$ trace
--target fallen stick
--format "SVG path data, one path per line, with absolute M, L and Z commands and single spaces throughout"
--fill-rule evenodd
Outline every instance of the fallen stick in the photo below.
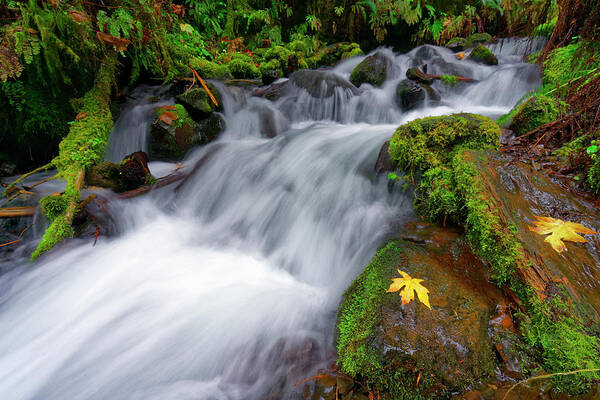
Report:
M 13 218 L 17 217 L 34 216 L 36 207 L 30 206 L 26 206 L 24 207 L 20 207 L 0 208 L 0 218 Z
M 5 197 L 7 195 L 9 190 L 17 184 L 19 183 L 29 176 L 37 172 L 43 171 L 49 169 L 54 166 L 53 161 L 51 161 L 51 162 L 47 164 L 37 168 L 23 175 L 19 178 L 7 186 L 4 192 Z
M 170 184 L 181 180 L 185 178 L 189 174 L 183 173 L 174 173 L 158 179 L 156 183 L 152 185 L 143 186 L 139 188 L 125 192 L 121 193 L 118 195 L 120 199 L 127 199 L 137 197 L 141 195 L 145 194 L 153 190 L 166 186 Z

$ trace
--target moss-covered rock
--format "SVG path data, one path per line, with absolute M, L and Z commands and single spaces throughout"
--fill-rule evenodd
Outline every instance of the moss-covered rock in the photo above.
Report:
M 232 76 L 227 66 L 223 64 L 218 64 L 204 59 L 196 58 L 192 58 L 189 63 L 191 68 L 197 71 L 202 78 L 207 79 L 223 80 L 232 79 Z
M 455 52 L 460 52 L 465 50 L 470 47 L 471 47 L 471 44 L 467 39 L 459 37 L 454 37 L 447 42 L 445 46 L 451 50 Z
M 108 188 L 118 193 L 136 189 L 142 186 L 153 183 L 155 179 L 151 174 L 148 167 L 148 157 L 145 152 L 139 151 L 126 156 L 119 164 L 105 161 L 91 167 L 87 172 L 85 178 L 87 185 Z
M 425 84 L 430 85 L 434 82 L 434 78 L 430 75 L 428 75 L 422 71 L 421 70 L 421 69 L 417 67 L 413 67 L 406 70 L 406 77 L 411 80 Z
M 485 45 L 479 45 L 473 49 L 470 54 L 468 58 L 473 61 L 484 64 L 489 65 L 497 65 L 498 61 L 496 57 Z
M 588 181 L 592 189 L 596 193 L 600 193 L 600 157 L 596 156 L 588 172 Z
M 480 44 L 484 44 L 491 43 L 492 41 L 492 37 L 490 34 L 486 33 L 476 33 L 470 36 L 469 36 L 467 40 L 472 46 L 476 46 Z
M 350 80 L 357 88 L 365 82 L 374 86 L 380 86 L 384 83 L 387 76 L 387 69 L 390 62 L 384 54 L 380 52 L 378 52 L 362 60 L 353 70 L 351 74 Z
M 407 111 L 416 107 L 424 102 L 426 98 L 425 92 L 421 85 L 416 82 L 407 79 L 403 79 L 405 80 L 400 81 L 396 87 L 396 92 L 395 101 L 398 106 L 403 110 Z
M 176 104 L 173 110 L 158 109 L 156 113 L 157 119 L 152 126 L 150 134 L 150 154 L 152 158 L 157 159 L 173 161 L 179 161 L 193 146 L 201 143 L 197 124 L 192 119 L 184 107 L 180 104 Z M 160 114 L 166 111 L 175 113 L 177 117 L 170 125 L 167 124 L 160 119 Z
M 424 170 L 434 167 L 438 167 L 449 161 L 455 148 L 491 148 L 498 145 L 500 134 L 500 129 L 496 123 L 488 118 L 473 114 L 455 114 L 446 116 L 431 117 L 415 120 L 399 127 L 390 140 L 389 153 L 394 164 L 398 168 L 405 170 Z
M 318 68 L 322 66 L 331 66 L 343 59 L 362 54 L 362 51 L 357 43 L 337 43 L 326 47 L 318 52 L 310 58 L 306 60 L 310 68 Z
M 508 126 L 517 136 L 526 133 L 554 120 L 558 119 L 561 113 L 561 107 L 558 101 L 550 97 L 543 95 L 538 95 L 530 98 L 521 104 L 517 106 L 512 114 L 512 119 Z
M 228 68 L 233 77 L 237 79 L 255 79 L 260 78 L 261 74 L 260 71 L 253 62 L 241 59 L 232 59 L 227 65 Z
M 355 378 L 365 379 L 369 387 L 383 392 L 383 396 L 390 399 L 443 398 L 455 391 L 460 391 L 482 379 L 493 376 L 496 365 L 492 344 L 488 335 L 488 325 L 497 305 L 503 301 L 501 291 L 488 282 L 486 268 L 472 253 L 467 243 L 461 240 L 456 231 L 419 224 L 408 229 L 404 235 L 407 240 L 394 240 L 380 249 L 362 273 L 345 293 L 338 315 L 338 361 L 343 371 Z M 430 310 L 417 300 L 404 306 L 396 293 L 386 293 L 392 279 L 398 276 L 398 268 L 413 277 L 424 280 L 423 285 L 429 289 Z M 415 387 L 418 374 L 422 377 L 420 385 Z
M 214 85 L 208 83 L 207 86 L 216 100 L 218 105 L 215 105 L 208 94 L 205 89 L 200 87 L 194 88 L 185 93 L 180 94 L 176 96 L 177 101 L 182 104 L 187 112 L 181 116 L 180 122 L 184 120 L 188 114 L 195 120 L 201 120 L 210 116 L 214 111 L 222 111 L 222 100 L 219 92 Z

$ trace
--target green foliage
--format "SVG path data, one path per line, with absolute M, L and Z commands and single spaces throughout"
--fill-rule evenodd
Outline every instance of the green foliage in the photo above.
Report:
M 456 76 L 452 75 L 442 75 L 440 79 L 441 79 L 442 83 L 443 83 L 446 85 L 453 87 L 458 83 L 458 79 Z
M 592 188 L 595 193 L 600 193 L 600 158 L 597 154 L 594 158 L 591 166 L 588 172 L 588 182 Z
M 227 16 L 227 2 L 222 0 L 211 1 L 209 0 L 184 0 L 184 3 L 187 7 L 187 11 L 194 24 L 199 27 L 203 27 L 206 32 L 209 36 L 219 36 L 223 34 Z
M 214 63 L 205 59 L 194 57 L 189 62 L 189 67 L 197 71 L 202 78 L 207 79 L 213 79 L 224 80 L 231 79 L 232 76 L 228 69 L 227 65 Z

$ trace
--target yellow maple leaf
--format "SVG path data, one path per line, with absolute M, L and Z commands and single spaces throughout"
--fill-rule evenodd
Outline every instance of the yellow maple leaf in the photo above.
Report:
M 398 269 L 399 274 L 403 277 L 399 278 L 393 278 L 392 283 L 386 292 L 395 292 L 399 291 L 399 295 L 401 296 L 403 305 L 407 304 L 414 299 L 414 293 L 416 292 L 419 300 L 426 306 L 431 309 L 429 302 L 428 293 L 429 293 L 428 289 L 421 285 L 422 279 L 413 279 L 406 273 Z
M 537 220 L 537 221 L 534 221 L 535 227 L 529 226 L 530 230 L 542 235 L 551 234 L 544 240 L 548 242 L 558 254 L 567 249 L 567 248 L 563 241 L 568 241 L 584 243 L 588 241 L 578 234 L 596 234 L 598 233 L 580 224 L 549 217 L 534 216 Z

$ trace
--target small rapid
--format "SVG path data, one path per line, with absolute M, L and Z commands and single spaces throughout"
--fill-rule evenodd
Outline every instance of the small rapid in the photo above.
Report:
M 217 141 L 193 150 L 182 163 L 187 179 L 135 199 L 112 199 L 106 206 L 115 224 L 114 236 L 100 238 L 94 247 L 89 238 L 72 239 L 33 264 L 27 262 L 27 252 L 43 230 L 29 232 L 26 246 L 0 258 L 4 265 L 0 283 L 0 399 L 137 399 L 210 400 L 302 398 L 294 384 L 335 361 L 334 329 L 337 307 L 344 292 L 385 239 L 401 233 L 403 224 L 414 218 L 410 191 L 390 190 L 386 177 L 375 175 L 373 167 L 380 148 L 399 124 L 423 116 L 472 111 L 493 117 L 506 113 L 523 95 L 540 84 L 536 66 L 522 62 L 517 44 L 507 40 L 506 47 L 493 48 L 500 60 L 499 66 L 483 66 L 466 60 L 460 61 L 447 49 L 425 45 L 401 56 L 380 48 L 393 61 L 387 81 L 379 89 L 363 85 L 357 93 L 339 86 L 329 90 L 323 82 L 318 97 L 297 86 L 274 101 L 252 95 L 251 90 L 217 84 L 222 93 L 226 128 Z M 132 151 L 146 150 L 153 109 L 174 100 L 163 88 L 143 87 L 133 90 L 115 125 L 107 158 L 116 161 Z M 404 113 L 393 103 L 394 88 L 409 67 L 427 64 L 429 73 L 468 76 L 479 82 L 449 88 L 436 81 L 433 87 L 441 93 L 442 101 Z M 329 72 L 345 82 L 362 57 L 347 60 Z M 152 162 L 149 169 L 156 175 L 165 175 L 179 167 L 174 164 Z M 50 183 L 39 186 L 48 192 L 58 189 Z

